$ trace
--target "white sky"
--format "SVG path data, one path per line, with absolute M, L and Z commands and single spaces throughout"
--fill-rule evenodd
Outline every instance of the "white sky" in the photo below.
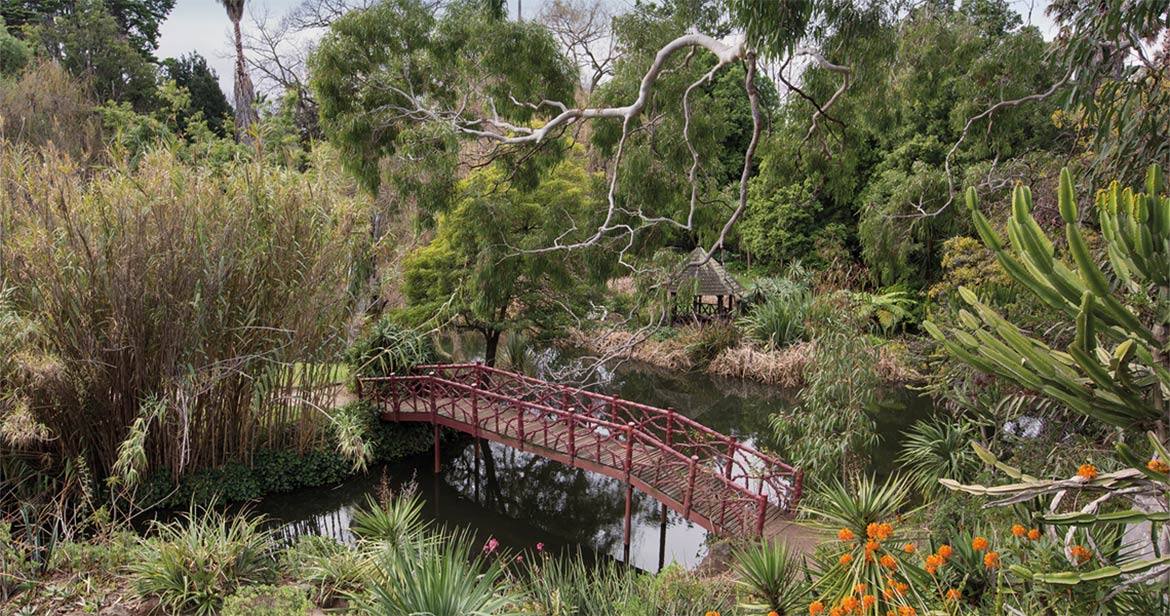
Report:
M 177 0 L 175 7 L 160 29 L 159 58 L 178 57 L 193 50 L 199 52 L 216 72 L 225 95 L 232 101 L 233 48 L 230 24 L 224 9 L 216 0 Z M 302 2 L 302 0 L 249 0 L 243 25 L 245 29 L 252 27 L 252 14 L 262 15 L 266 12 L 277 19 Z M 1049 0 L 1009 0 L 1010 4 L 1028 20 L 1031 14 L 1031 23 L 1039 26 L 1049 39 L 1053 32 L 1052 22 L 1043 14 Z M 536 16 L 541 8 L 548 0 L 506 0 L 510 15 L 515 13 L 517 2 L 521 2 L 524 18 L 530 19 Z M 627 10 L 633 6 L 635 0 L 607 0 L 616 12 Z

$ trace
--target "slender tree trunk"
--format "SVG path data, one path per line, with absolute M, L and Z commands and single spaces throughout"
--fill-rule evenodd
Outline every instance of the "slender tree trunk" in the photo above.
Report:
M 253 106 L 255 99 L 254 88 L 246 69 L 240 23 L 240 19 L 232 19 L 235 39 L 236 57 L 234 88 L 235 118 L 237 139 L 242 143 L 250 146 L 253 142 L 253 138 L 250 132 L 250 128 L 258 119 L 258 115 Z
M 497 329 L 485 329 L 483 333 L 485 337 L 485 357 L 484 361 L 487 366 L 494 367 L 496 362 L 498 347 L 502 332 Z

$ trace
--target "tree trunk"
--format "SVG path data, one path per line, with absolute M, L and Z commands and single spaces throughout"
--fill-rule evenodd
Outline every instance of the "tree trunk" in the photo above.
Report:
M 253 107 L 255 96 L 253 85 L 247 72 L 244 57 L 244 50 L 240 25 L 240 20 L 232 18 L 235 39 L 236 57 L 234 92 L 236 134 L 239 142 L 248 145 L 253 144 L 253 138 L 250 132 L 250 128 L 258 119 L 258 114 Z
M 485 339 L 485 353 L 484 364 L 490 367 L 494 367 L 496 362 L 498 347 L 502 331 L 495 329 L 488 329 L 483 332 Z

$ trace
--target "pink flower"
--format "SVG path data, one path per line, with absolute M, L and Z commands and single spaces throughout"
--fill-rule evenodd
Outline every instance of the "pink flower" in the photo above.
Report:
M 500 543 L 495 539 L 491 537 L 485 544 L 482 551 L 486 554 L 490 554 L 496 550 Z
M 544 545 L 541 541 L 536 544 L 536 548 L 538 552 L 543 551 L 544 547 Z
M 522 561 L 523 559 L 522 555 L 517 555 L 516 560 L 518 562 Z

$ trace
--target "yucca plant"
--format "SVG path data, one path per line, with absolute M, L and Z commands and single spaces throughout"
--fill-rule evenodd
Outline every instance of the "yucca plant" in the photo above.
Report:
M 151 522 L 151 537 L 140 540 L 140 556 L 127 567 L 137 593 L 144 597 L 157 597 L 164 608 L 173 613 L 190 613 L 207 616 L 218 613 L 225 599 L 241 586 L 271 582 L 275 579 L 277 568 L 272 552 L 274 547 L 272 531 L 261 528 L 264 522 L 263 516 L 231 515 L 210 508 L 193 506 L 173 522 Z
M 423 544 L 431 523 L 422 516 L 423 502 L 416 494 L 409 493 L 386 499 L 385 503 L 380 503 L 372 497 L 367 497 L 367 505 L 354 514 L 351 529 L 365 550 L 374 549 L 385 551 L 405 549 Z
M 737 584 L 744 589 L 752 600 L 740 605 L 746 609 L 762 612 L 771 610 L 782 616 L 801 613 L 806 610 L 808 590 L 805 583 L 805 576 L 799 556 L 790 550 L 786 543 L 764 541 L 742 547 L 735 552 L 733 569 L 738 579 Z
M 482 552 L 475 549 L 470 535 L 462 532 L 438 537 L 427 543 L 388 550 L 374 556 L 372 573 L 365 581 L 366 592 L 351 595 L 359 610 L 371 616 L 479 616 L 517 614 L 524 598 L 508 582 L 500 559 L 488 559 Z
M 960 481 L 972 481 L 982 465 L 970 446 L 970 442 L 975 433 L 970 423 L 962 419 L 950 420 L 937 420 L 917 421 L 904 435 L 902 450 L 897 460 L 899 466 L 906 474 L 911 484 L 924 496 L 934 496 L 943 489 L 938 479 L 948 478 Z

